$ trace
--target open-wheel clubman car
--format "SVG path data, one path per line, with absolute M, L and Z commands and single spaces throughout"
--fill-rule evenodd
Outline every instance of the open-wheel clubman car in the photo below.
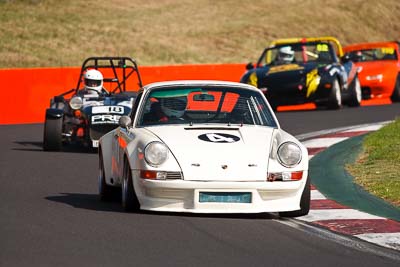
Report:
M 133 102 L 142 83 L 138 67 L 135 61 L 128 57 L 90 57 L 85 60 L 82 65 L 76 88 L 70 90 L 52 98 L 50 102 L 50 107 L 46 109 L 43 142 L 43 149 L 56 151 L 61 150 L 63 145 L 67 145 L 73 143 L 77 143 L 86 147 L 96 148 L 100 137 L 118 126 L 119 117 L 130 113 Z
M 122 206 L 128 211 L 145 210 L 175 212 L 208 213 L 249 213 L 278 212 L 283 216 L 300 216 L 308 213 L 310 206 L 310 179 L 308 175 L 308 154 L 306 148 L 294 137 L 280 128 L 279 124 L 265 97 L 259 89 L 247 84 L 216 81 L 173 81 L 146 85 L 139 92 L 130 116 L 121 116 L 119 127 L 101 137 L 99 143 L 99 195 L 102 200 L 111 199 L 117 187 L 122 191 Z

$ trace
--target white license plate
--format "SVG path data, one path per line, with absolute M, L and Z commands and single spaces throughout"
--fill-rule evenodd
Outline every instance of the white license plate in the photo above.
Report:
M 252 194 L 249 192 L 200 192 L 199 195 L 199 202 L 213 202 L 232 203 L 251 203 L 252 198 Z
M 99 141 L 97 140 L 92 140 L 92 147 L 97 148 L 99 144 Z

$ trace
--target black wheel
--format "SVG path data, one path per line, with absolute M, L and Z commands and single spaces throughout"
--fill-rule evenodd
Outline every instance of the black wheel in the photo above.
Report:
M 46 119 L 44 127 L 43 145 L 43 149 L 46 151 L 60 151 L 62 147 L 62 126 L 63 120 L 62 118 L 58 118 L 56 119 Z
M 287 212 L 281 212 L 278 214 L 282 217 L 296 217 L 303 216 L 308 214 L 310 209 L 311 190 L 310 185 L 310 179 L 308 176 L 305 187 L 302 194 L 300 202 L 300 210 L 291 211 Z
M 392 102 L 400 102 L 400 74 L 398 74 L 396 81 L 396 82 L 393 93 L 392 92 L 391 98 Z
M 113 195 L 113 190 L 114 188 L 106 183 L 105 178 L 104 164 L 103 160 L 102 155 L 99 148 L 99 167 L 98 186 L 99 196 L 101 201 L 109 201 L 112 199 Z
M 356 107 L 360 106 L 362 98 L 362 93 L 361 86 L 359 81 L 358 76 L 355 76 L 349 89 L 350 91 L 349 99 L 348 104 L 351 107 Z
M 340 108 L 342 104 L 342 100 L 340 86 L 338 80 L 335 80 L 332 85 L 332 88 L 331 93 L 328 100 L 327 107 L 330 109 L 338 109 Z
M 138 211 L 140 207 L 140 205 L 135 193 L 133 184 L 132 175 L 129 165 L 129 164 L 126 160 L 124 163 L 123 177 L 122 188 L 122 198 L 121 196 L 123 209 L 126 211 Z

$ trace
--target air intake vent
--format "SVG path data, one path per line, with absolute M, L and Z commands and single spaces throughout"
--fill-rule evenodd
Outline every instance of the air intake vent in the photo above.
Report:
M 180 172 L 167 172 L 167 176 L 166 179 L 172 179 L 170 180 L 177 179 L 182 179 L 182 173 Z
M 236 131 L 240 129 L 236 127 L 233 128 L 231 127 L 186 127 L 183 129 L 188 130 L 229 130 Z

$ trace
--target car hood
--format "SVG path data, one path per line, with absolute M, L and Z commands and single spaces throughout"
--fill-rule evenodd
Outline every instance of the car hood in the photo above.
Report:
M 203 181 L 207 180 L 220 181 L 265 181 L 267 175 L 269 154 L 271 149 L 271 144 L 274 128 L 254 126 L 230 126 L 226 127 L 192 126 L 183 127 L 181 126 L 165 126 L 163 127 L 149 127 L 148 130 L 150 131 L 166 144 L 182 169 L 185 180 L 192 180 Z
M 297 88 L 297 84 L 304 84 L 306 81 L 307 73 L 317 68 L 319 68 L 326 65 L 318 65 L 314 63 L 308 63 L 306 64 L 293 64 L 274 66 L 268 66 L 258 69 L 257 75 L 259 78 L 259 87 L 272 88 L 280 88 L 284 87 Z M 283 86 L 282 81 L 285 81 Z
M 126 115 L 130 112 L 133 102 L 134 98 L 109 97 L 93 97 L 91 98 L 85 98 L 83 102 L 82 110 L 85 114 L 89 115 L 94 114 L 92 115 L 99 114 L 113 114 Z
M 85 107 L 102 106 L 125 106 L 131 109 L 134 98 L 130 98 L 112 97 L 92 97 L 90 98 L 85 98 L 83 102 L 83 106 Z
M 81 109 L 83 113 L 82 115 L 87 118 L 87 119 L 91 125 L 100 124 L 114 125 L 116 127 L 118 124 L 119 118 L 123 115 L 128 115 L 132 109 L 133 98 L 128 98 L 116 97 L 110 96 L 112 97 L 102 97 L 84 98 L 83 105 Z

